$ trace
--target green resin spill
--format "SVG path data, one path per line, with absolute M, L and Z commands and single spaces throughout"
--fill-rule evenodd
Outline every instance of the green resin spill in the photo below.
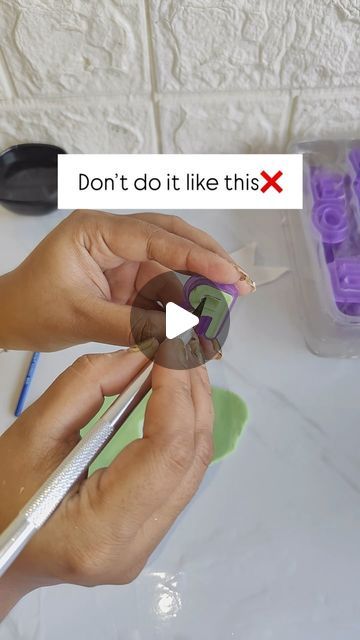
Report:
M 212 394 L 215 411 L 215 417 L 213 438 L 214 442 L 214 453 L 213 462 L 220 460 L 234 451 L 248 416 L 247 406 L 239 396 L 229 391 L 216 387 L 212 387 Z M 89 476 L 98 469 L 109 466 L 114 459 L 130 442 L 142 437 L 144 416 L 149 393 L 129 417 L 121 428 L 95 460 L 89 469 Z M 97 420 L 110 405 L 116 397 L 109 397 L 104 400 L 103 406 L 97 414 L 81 432 L 82 436 L 90 430 Z

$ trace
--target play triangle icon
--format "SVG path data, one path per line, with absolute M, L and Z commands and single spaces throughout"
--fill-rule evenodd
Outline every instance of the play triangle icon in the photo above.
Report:
M 193 314 L 174 303 L 170 302 L 166 304 L 166 337 L 169 339 L 173 339 L 193 328 L 199 323 L 199 319 Z

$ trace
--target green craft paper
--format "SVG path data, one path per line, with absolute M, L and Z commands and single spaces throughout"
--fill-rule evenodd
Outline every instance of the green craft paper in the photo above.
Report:
M 212 387 L 212 393 L 215 415 L 213 438 L 214 442 L 214 453 L 213 462 L 221 459 L 230 454 L 236 447 L 239 438 L 248 416 L 247 407 L 244 401 L 235 393 L 216 387 Z M 142 437 L 142 431 L 145 411 L 149 393 L 132 413 L 121 428 L 95 460 L 88 471 L 90 476 L 96 469 L 107 467 L 121 451 L 132 441 Z M 82 436 L 93 427 L 96 421 L 100 417 L 113 401 L 115 397 L 110 397 L 105 399 L 102 407 L 98 413 L 81 432 Z

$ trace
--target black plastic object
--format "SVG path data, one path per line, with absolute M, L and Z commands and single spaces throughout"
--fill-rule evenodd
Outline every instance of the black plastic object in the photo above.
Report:
M 41 215 L 49 213 L 57 208 L 57 155 L 67 153 L 62 148 L 52 145 L 36 143 L 14 145 L 0 154 L 0 204 L 12 211 L 23 214 L 34 215 Z

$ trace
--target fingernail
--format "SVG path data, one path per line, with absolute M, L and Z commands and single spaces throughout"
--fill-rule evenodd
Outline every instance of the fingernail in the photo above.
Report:
M 171 341 L 171 344 L 174 346 L 176 358 L 179 364 L 181 364 L 186 368 L 188 365 L 189 353 L 187 349 L 187 344 L 186 346 L 181 338 L 176 338 Z
M 188 344 L 191 354 L 199 364 L 205 364 L 205 359 L 197 336 L 195 337 L 196 336 L 192 337 Z
M 158 341 L 154 338 L 150 338 L 140 343 L 132 346 L 127 350 L 134 353 L 139 352 L 143 353 L 148 357 L 152 357 L 155 353 L 159 345 Z
M 240 280 L 244 281 L 250 278 L 246 271 L 243 270 L 241 266 L 236 263 L 232 263 L 234 267 L 238 272 L 240 275 Z
M 244 289 L 244 293 L 256 292 L 256 284 L 251 278 L 240 266 L 235 263 L 233 263 L 233 265 L 236 269 L 240 275 L 240 278 L 241 288 Z
M 243 295 L 247 295 L 256 291 L 256 286 L 254 282 L 250 280 L 250 281 L 243 280 L 245 281 L 240 281 L 237 283 L 237 287 L 239 291 L 240 295 L 245 296 Z
M 220 360 L 222 357 L 222 349 L 220 343 L 217 339 L 216 339 L 211 340 L 211 341 L 215 354 L 213 357 L 214 360 Z
M 245 281 L 250 287 L 253 293 L 254 292 L 256 291 L 256 284 L 249 276 Z

